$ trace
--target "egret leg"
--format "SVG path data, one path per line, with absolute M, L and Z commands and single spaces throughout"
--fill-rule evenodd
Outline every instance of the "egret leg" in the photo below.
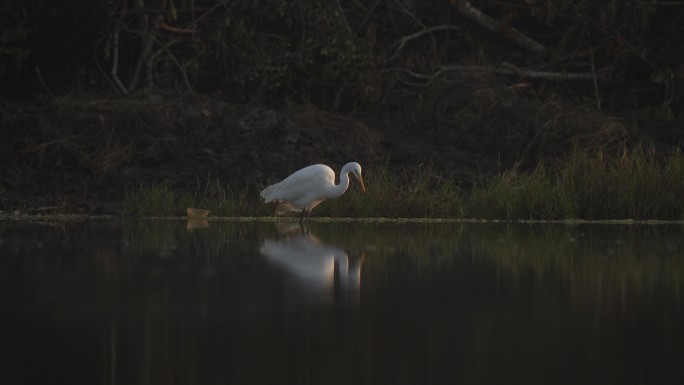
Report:
M 302 222 L 300 220 L 300 228 L 302 232 L 302 234 L 307 234 L 308 232 L 307 223 L 306 221 Z
M 310 211 L 305 210 L 307 209 L 302 209 L 302 213 L 300 217 L 300 226 L 303 234 L 305 234 L 308 232 L 306 227 L 306 223 L 308 223 L 308 219 L 310 214 Z

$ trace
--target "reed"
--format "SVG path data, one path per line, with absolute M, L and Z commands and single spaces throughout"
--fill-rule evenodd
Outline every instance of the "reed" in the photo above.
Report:
M 259 207 L 258 203 L 249 187 L 239 188 L 232 187 L 226 184 L 222 184 L 218 178 L 207 178 L 207 182 L 201 183 L 199 177 L 195 186 L 188 188 L 177 194 L 177 205 L 183 210 L 187 207 L 194 207 L 209 210 L 211 216 L 235 217 L 240 216 L 261 216 L 270 215 L 269 210 L 265 207 Z
M 630 153 L 624 150 L 620 156 L 608 157 L 601 153 L 589 154 L 575 151 L 558 166 L 557 183 L 573 202 L 575 218 L 588 219 L 649 219 L 680 220 L 684 218 L 684 159 L 678 151 L 664 157 L 651 150 L 638 149 Z
M 396 171 L 386 166 L 375 168 L 366 169 L 364 180 L 367 188 L 364 194 L 353 180 L 348 190 L 342 197 L 325 202 L 315 209 L 314 214 L 318 216 L 343 217 L 386 217 L 390 218 L 405 217 L 417 218 L 434 217 L 461 217 L 464 212 L 465 194 L 452 179 L 446 178 L 429 166 L 422 166 L 415 168 Z
M 469 215 L 474 218 L 515 220 L 522 219 L 539 219 L 546 220 L 574 218 L 575 210 L 575 203 L 568 193 L 555 180 L 555 172 L 544 165 L 540 165 L 531 172 L 522 172 L 517 168 L 504 172 L 498 177 L 482 182 L 476 183 L 469 195 Z
M 175 211 L 179 211 L 175 204 L 175 194 L 168 183 L 163 183 L 155 184 L 140 182 L 140 183 L 128 185 L 126 189 L 122 206 L 122 216 L 127 217 L 166 216 L 171 216 Z
M 271 213 L 265 205 L 258 205 L 257 200 L 251 197 L 249 188 L 238 189 L 221 184 L 219 179 L 209 180 L 202 186 L 198 180 L 197 185 L 182 189 L 172 189 L 169 183 L 148 184 L 144 183 L 133 184 L 126 189 L 123 205 L 122 216 L 127 217 L 168 217 L 185 216 L 187 207 L 201 208 L 210 211 L 210 216 L 265 216 Z
M 364 175 L 367 190 L 364 194 L 354 180 L 344 196 L 324 202 L 313 211 L 314 217 L 463 218 L 513 220 L 617 219 L 657 220 L 684 220 L 684 156 L 678 152 L 663 156 L 652 150 L 637 149 L 631 152 L 623 151 L 615 156 L 608 156 L 601 152 L 587 153 L 577 150 L 560 160 L 542 163 L 530 171 L 513 168 L 487 180 L 476 180 L 468 191 L 459 187 L 458 181 L 426 166 L 396 171 L 386 165 L 367 169 Z M 258 196 L 259 186 L 248 186 L 240 189 L 221 184 L 217 178 L 184 190 L 173 190 L 168 184 L 162 183 L 157 185 L 139 184 L 127 189 L 123 209 L 124 216 L 182 216 L 186 207 L 195 207 L 210 210 L 212 216 L 273 216 L 276 205 L 264 204 Z

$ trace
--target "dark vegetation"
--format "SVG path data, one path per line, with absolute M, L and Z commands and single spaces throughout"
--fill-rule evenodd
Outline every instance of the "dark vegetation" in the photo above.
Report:
M 445 214 L 511 218 L 628 217 L 682 219 L 682 209 L 675 170 L 668 174 L 667 165 L 679 164 L 678 149 L 684 137 L 684 2 L 674 1 L 613 0 L 449 1 L 378 0 L 364 1 L 312 0 L 291 1 L 169 0 L 24 1 L 0 0 L 0 131 L 0 211 L 120 213 L 122 200 L 135 186 L 160 184 L 195 197 L 209 185 L 233 197 L 255 195 L 259 187 L 305 165 L 318 161 L 338 167 L 351 160 L 359 161 L 371 175 L 390 174 L 394 184 L 431 170 L 424 188 L 433 191 L 458 191 L 465 205 L 452 202 Z M 653 191 L 633 190 L 635 201 L 618 206 L 615 190 L 627 185 L 651 186 L 656 182 L 632 178 L 662 175 Z M 499 212 L 491 202 L 476 200 L 506 180 L 519 188 L 501 190 L 516 193 L 494 200 L 509 208 Z M 564 171 L 606 169 L 590 186 L 565 177 Z M 546 196 L 545 209 L 527 207 Z M 553 188 L 533 190 L 533 179 Z M 435 209 L 409 215 L 441 215 Z M 588 168 L 567 161 L 597 162 Z M 407 187 L 404 198 L 417 195 Z M 485 213 L 473 207 L 493 208 Z

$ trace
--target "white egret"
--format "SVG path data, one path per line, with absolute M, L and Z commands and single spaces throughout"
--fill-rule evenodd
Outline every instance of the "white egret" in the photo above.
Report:
M 266 203 L 273 202 L 281 203 L 276 210 L 278 212 L 302 210 L 301 221 L 310 214 L 311 210 L 324 200 L 339 197 L 348 189 L 350 173 L 357 178 L 364 193 L 365 189 L 361 173 L 361 166 L 355 162 L 350 162 L 344 166 L 340 172 L 340 183 L 335 185 L 335 172 L 328 166 L 321 164 L 312 165 L 297 171 L 282 181 L 269 186 L 260 192 L 260 196 L 264 198 Z

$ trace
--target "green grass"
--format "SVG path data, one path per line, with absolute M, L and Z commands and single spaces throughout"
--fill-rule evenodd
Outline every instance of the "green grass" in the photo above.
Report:
M 349 189 L 342 197 L 325 202 L 315 209 L 313 215 L 320 216 L 343 217 L 386 217 L 390 218 L 403 217 L 419 218 L 430 217 L 462 217 L 464 208 L 464 193 L 453 180 L 443 177 L 429 167 L 421 167 L 409 170 L 393 171 L 387 167 L 367 169 L 363 177 L 367 191 L 363 193 L 353 177 Z
M 265 216 L 273 214 L 270 208 L 265 205 L 260 205 L 256 198 L 251 196 L 248 188 L 238 189 L 226 185 L 222 185 L 219 180 L 211 180 L 202 185 L 198 184 L 183 190 L 175 190 L 167 183 L 150 184 L 140 183 L 128 187 L 124 198 L 122 214 L 125 217 L 160 217 L 185 216 L 187 207 L 200 208 L 211 211 L 210 216 Z
M 544 166 L 540 165 L 534 171 L 527 173 L 520 172 L 516 169 L 502 173 L 500 176 L 484 182 L 476 183 L 469 195 L 468 216 L 477 218 L 492 219 L 559 219 L 576 218 L 573 201 L 568 192 L 555 180 L 554 173 Z
M 639 150 L 632 153 L 623 152 L 619 157 L 607 157 L 601 153 L 587 154 L 578 150 L 553 165 L 539 165 L 535 170 L 525 173 L 514 170 L 505 172 L 497 178 L 476 185 L 470 195 L 469 215 L 480 218 L 517 220 L 515 219 L 546 219 L 551 220 L 574 219 L 589 219 L 684 220 L 684 157 L 678 152 L 663 157 L 653 152 Z
M 122 208 L 122 214 L 124 217 L 147 216 L 164 216 L 179 215 L 180 210 L 177 206 L 174 192 L 171 188 L 168 183 L 152 184 L 138 183 L 140 184 L 128 186 L 125 193 Z
M 684 156 L 678 152 L 663 156 L 651 151 L 638 150 L 632 153 L 625 152 L 616 157 L 608 157 L 601 153 L 589 154 L 577 151 L 556 162 L 540 164 L 532 171 L 508 170 L 491 179 L 475 181 L 472 188 L 466 191 L 460 188 L 457 180 L 443 175 L 428 166 L 396 171 L 386 166 L 365 169 L 364 179 L 367 190 L 363 193 L 354 179 L 348 190 L 342 197 L 323 202 L 311 215 L 319 217 L 451 218 L 465 218 L 515 220 L 613 219 L 658 220 L 684 220 Z M 264 204 L 258 196 L 259 186 L 237 188 L 222 184 L 217 178 L 181 191 L 173 190 L 167 183 L 131 185 L 127 190 L 123 206 L 123 216 L 184 216 L 186 206 L 211 210 L 211 216 L 272 216 L 276 206 L 272 204 Z
M 607 159 L 601 154 L 590 155 L 578 152 L 574 153 L 559 166 L 556 178 L 561 190 L 566 192 L 573 205 L 573 214 L 576 218 L 599 219 L 655 219 L 680 220 L 684 218 L 684 157 L 678 152 L 664 157 L 651 152 L 639 150 L 631 154 L 623 153 L 621 157 Z

